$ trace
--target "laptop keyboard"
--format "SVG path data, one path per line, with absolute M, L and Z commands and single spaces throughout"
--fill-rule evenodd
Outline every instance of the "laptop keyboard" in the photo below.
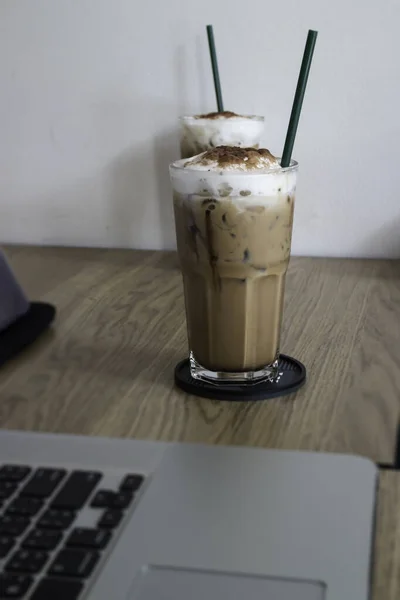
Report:
M 144 479 L 140 474 L 125 473 L 107 489 L 100 487 L 105 475 L 98 471 L 61 469 L 45 467 L 33 468 L 22 465 L 3 465 L 0 469 L 0 600 L 17 599 L 42 600 L 80 600 L 100 560 L 110 548 L 110 542 L 119 532 L 121 523 Z M 90 526 L 79 526 L 80 515 L 90 513 Z

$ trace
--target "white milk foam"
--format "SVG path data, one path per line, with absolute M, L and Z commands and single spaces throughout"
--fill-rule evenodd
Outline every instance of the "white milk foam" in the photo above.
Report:
M 222 169 L 216 161 L 211 161 L 207 164 L 199 164 L 204 153 L 188 159 L 184 159 L 176 161 L 170 165 L 170 173 L 172 185 L 175 192 L 185 195 L 203 195 L 208 193 L 217 197 L 222 197 L 226 196 L 237 197 L 241 204 L 254 204 L 254 196 L 282 197 L 294 192 L 296 186 L 297 172 L 297 163 L 292 160 L 289 168 L 281 169 L 278 159 L 272 161 L 265 157 L 260 156 L 260 160 L 255 168 L 251 169 L 247 168 L 245 161 L 241 164 L 228 165 Z M 265 199 L 266 204 L 271 204 L 271 200 Z
M 264 128 L 264 118 L 252 115 L 250 116 L 235 116 L 227 118 L 223 116 L 210 119 L 211 118 L 182 117 L 182 136 L 188 144 L 192 145 L 197 143 L 204 147 L 215 147 L 220 145 L 239 146 L 243 147 L 252 146 L 260 143 L 260 139 Z

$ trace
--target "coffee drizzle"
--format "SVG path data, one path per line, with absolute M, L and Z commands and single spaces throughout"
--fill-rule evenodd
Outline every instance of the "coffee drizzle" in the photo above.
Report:
M 218 273 L 217 266 L 218 256 L 214 247 L 215 243 L 213 231 L 211 211 L 208 208 L 205 212 L 205 220 L 206 242 L 206 246 L 208 254 L 209 263 L 212 271 L 214 286 L 221 290 L 221 279 Z

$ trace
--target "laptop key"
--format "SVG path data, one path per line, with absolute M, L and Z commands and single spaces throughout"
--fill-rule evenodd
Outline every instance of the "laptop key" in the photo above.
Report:
M 18 497 L 7 507 L 6 514 L 14 515 L 29 516 L 33 516 L 37 514 L 43 506 L 43 500 L 36 498 L 26 498 Z
M 22 542 L 22 547 L 29 549 L 45 550 L 50 551 L 55 549 L 62 539 L 63 535 L 60 531 L 49 530 L 43 529 L 35 529 L 28 534 L 28 535 Z
M 103 528 L 110 529 L 114 528 L 118 526 L 123 516 L 123 512 L 119 510 L 111 509 L 105 511 L 98 523 L 98 527 Z
M 66 475 L 66 471 L 63 469 L 40 468 L 35 471 L 32 477 L 19 493 L 23 496 L 26 496 L 38 498 L 45 498 L 50 496 Z
M 126 491 L 124 492 L 120 492 L 116 494 L 113 503 L 113 508 L 115 508 L 124 509 L 128 507 L 131 502 L 133 498 L 133 496 L 132 492 L 128 492 Z
M 86 578 L 91 574 L 100 557 L 99 552 L 73 549 L 68 549 L 60 551 L 51 565 L 48 574 L 63 577 L 71 577 Z
M 115 492 L 110 490 L 99 490 L 95 495 L 91 502 L 90 506 L 94 508 L 110 508 L 123 509 L 128 507 L 131 502 L 133 498 L 132 492 L 123 491 L 119 492 Z
M 42 551 L 21 549 L 17 551 L 10 559 L 4 568 L 7 571 L 23 573 L 37 573 L 42 569 L 48 558 L 48 554 Z
M 60 508 L 76 510 L 80 509 L 85 503 L 101 478 L 102 474 L 98 472 L 90 471 L 74 471 L 69 477 L 51 503 L 52 508 Z
M 66 542 L 66 546 L 69 547 L 95 549 L 101 550 L 105 548 L 111 537 L 111 532 L 105 530 L 101 530 L 88 528 L 75 528 L 71 533 Z
M 16 599 L 23 598 L 26 593 L 33 582 L 33 578 L 31 576 L 14 574 L 0 574 L 0 582 L 1 598 L 8 599 Z
M 13 537 L 4 535 L 0 535 L 0 559 L 4 559 L 8 554 L 13 547 L 15 543 L 15 539 Z
M 0 481 L 20 482 L 28 476 L 31 471 L 31 467 L 16 465 L 3 465 L 0 469 Z
M 123 480 L 121 483 L 120 488 L 121 491 L 129 491 L 134 492 L 138 490 L 142 484 L 145 478 L 141 475 L 135 474 L 128 474 Z
M 38 528 L 58 530 L 62 530 L 68 528 L 72 523 L 76 517 L 76 512 L 69 510 L 59 510 L 50 508 L 42 516 L 37 523 Z
M 15 482 L 9 481 L 1 481 L 0 479 L 0 500 L 4 500 L 9 498 L 15 491 L 19 485 Z
M 30 524 L 30 519 L 26 517 L 13 515 L 5 515 L 0 518 L 0 534 L 9 535 L 15 537 L 21 535 Z
M 113 505 L 116 494 L 114 491 L 108 490 L 100 490 L 96 492 L 96 493 L 91 502 L 90 506 L 94 508 L 109 508 L 113 507 Z
M 46 577 L 40 581 L 38 585 L 30 599 L 31 600 L 77 600 L 83 587 L 83 582 L 74 580 L 61 580 L 50 577 Z

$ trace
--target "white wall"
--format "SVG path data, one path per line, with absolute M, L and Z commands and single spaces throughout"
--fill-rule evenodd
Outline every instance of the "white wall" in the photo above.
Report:
M 400 0 L 286 0 L 282 2 L 263 0 L 158 0 L 0 0 L 0 241 L 151 248 L 173 247 L 174 237 L 167 164 L 177 156 L 177 115 L 215 109 L 205 30 L 208 21 L 214 24 L 226 109 L 266 115 L 265 145 L 278 155 L 281 151 L 308 27 L 320 30 L 294 156 L 302 163 L 295 222 L 294 254 L 400 257 L 400 109 Z

